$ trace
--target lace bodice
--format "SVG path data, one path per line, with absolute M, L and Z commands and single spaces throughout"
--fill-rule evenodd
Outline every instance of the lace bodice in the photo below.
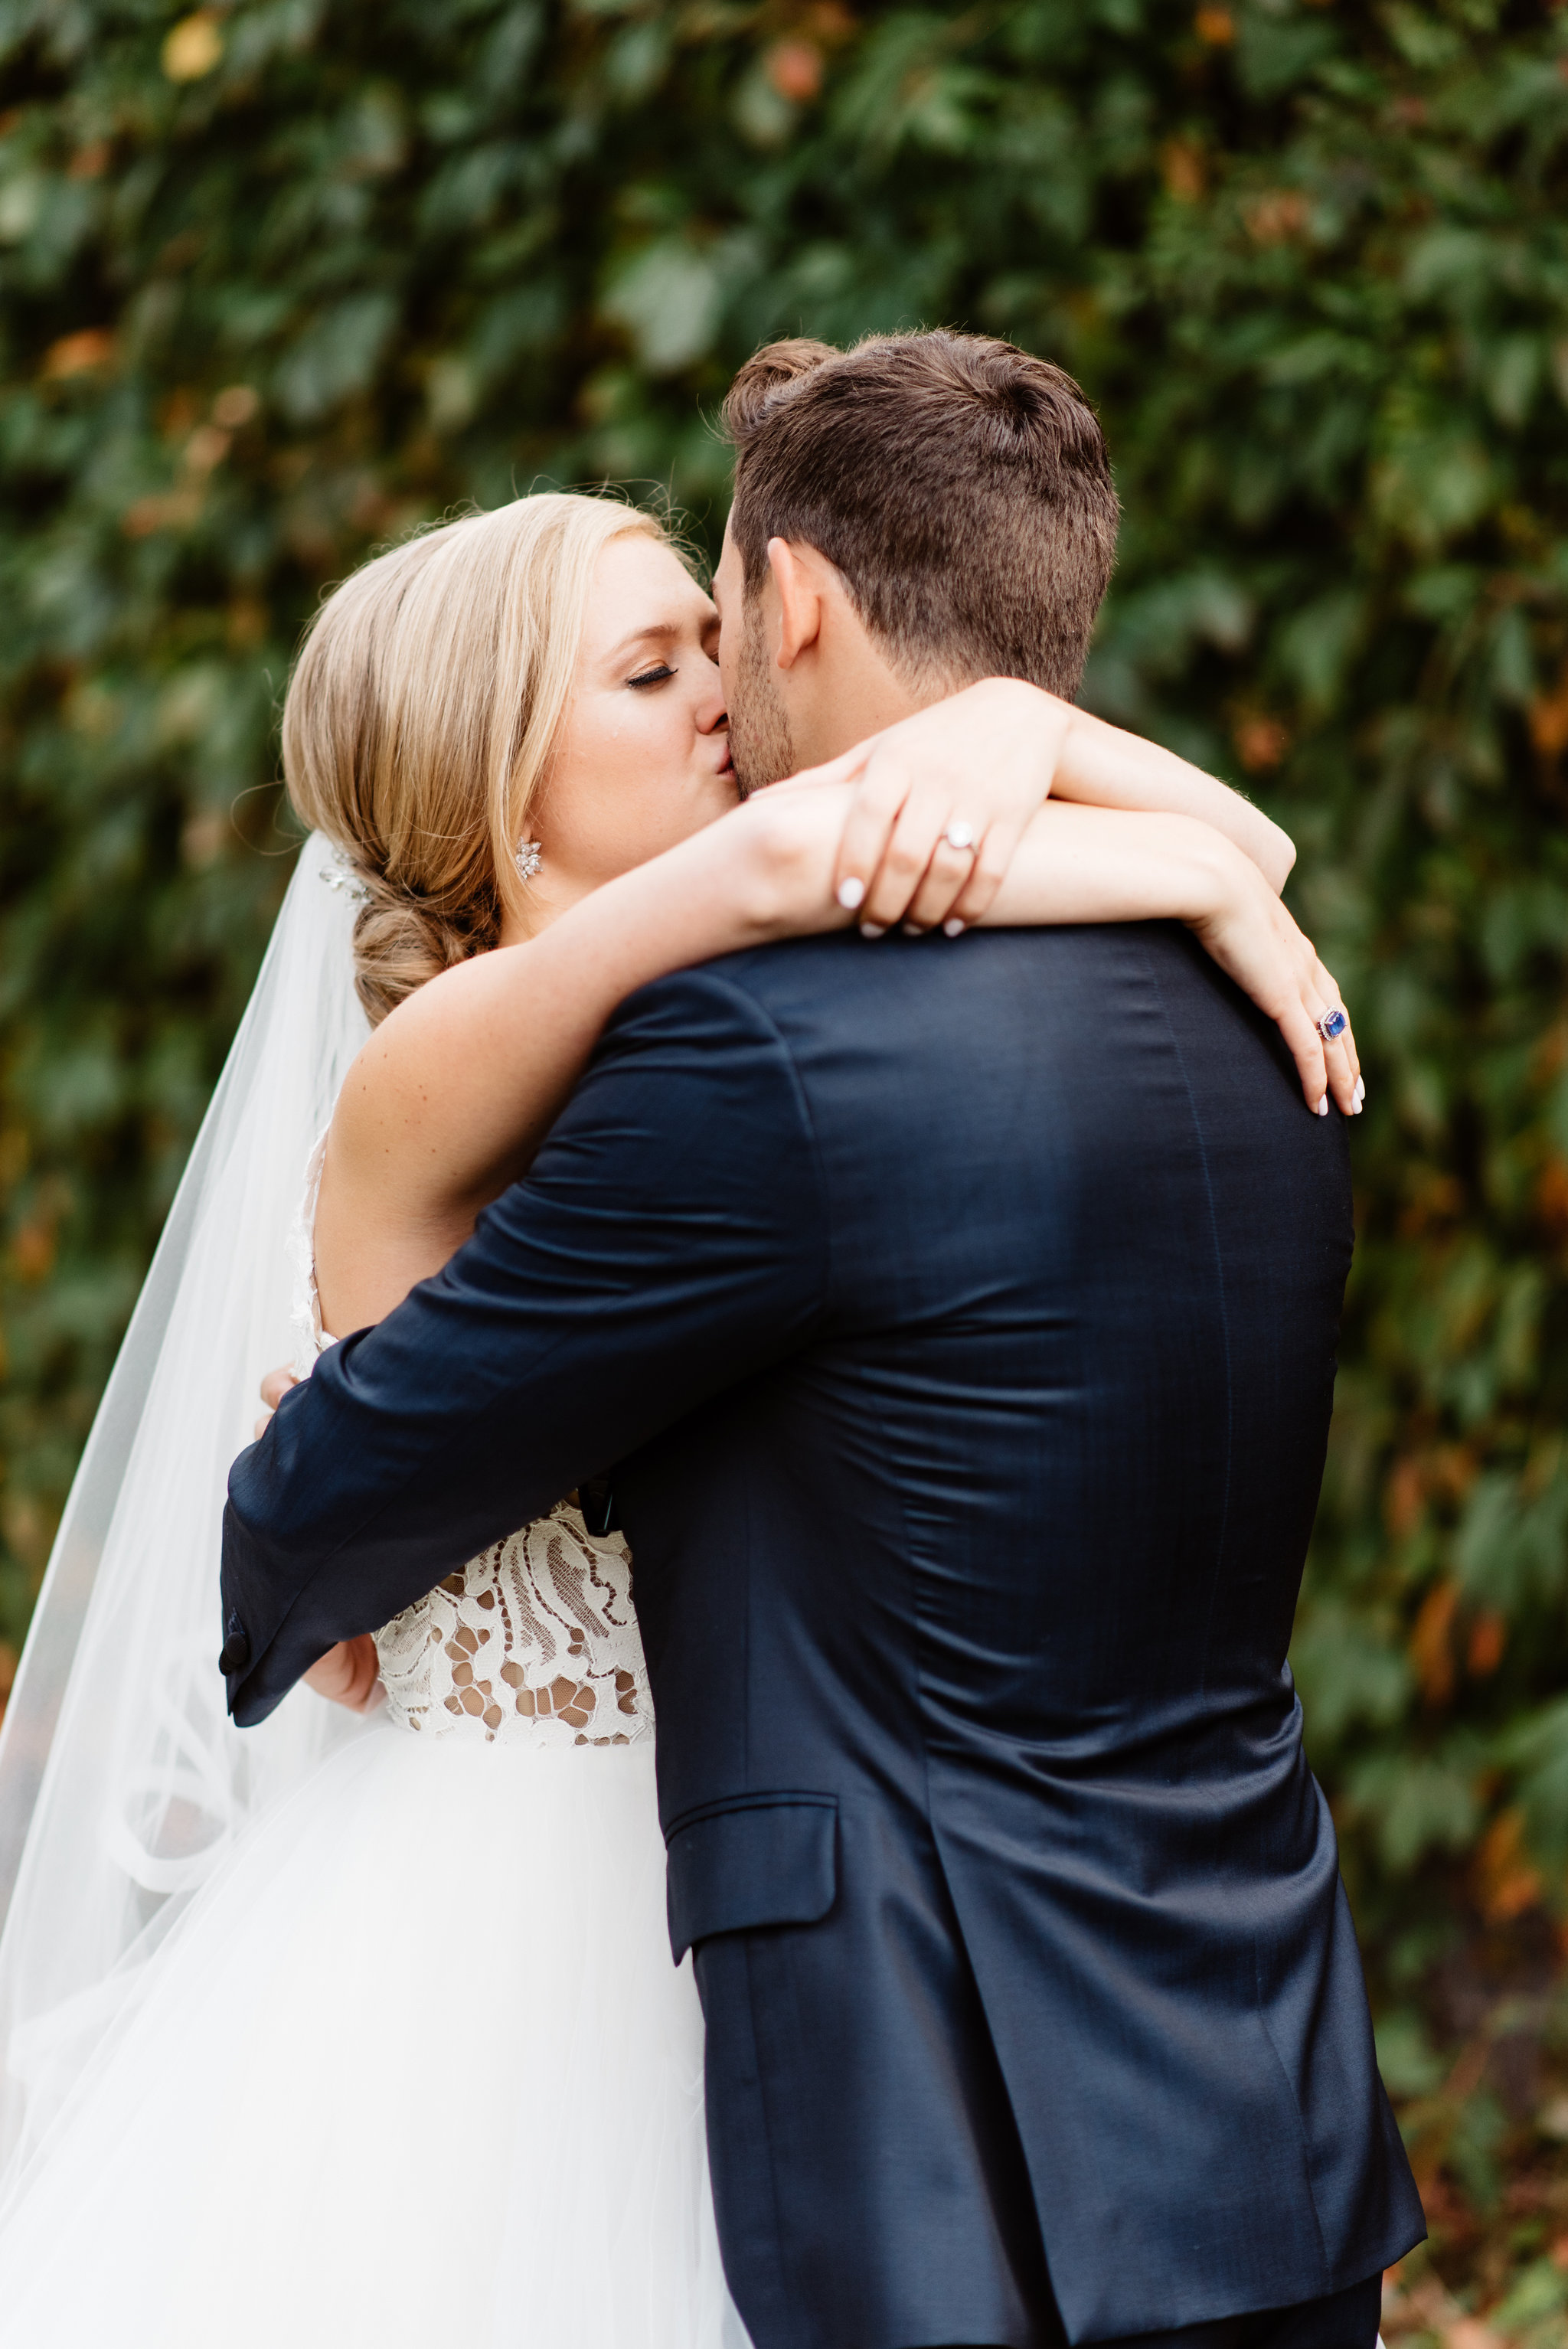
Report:
M 653 1718 L 641 1644 L 630 1594 L 630 1556 L 618 1536 L 593 1538 L 576 1507 L 565 1503 L 469 1562 L 375 1635 L 392 1713 L 411 1730 L 443 1733 L 453 1730 L 562 1744 L 624 1744 L 652 1735 Z
M 652 1738 L 654 1715 L 641 1640 L 631 1599 L 631 1556 L 620 1535 L 590 1536 L 573 1496 L 473 1559 L 377 1632 L 376 1641 L 390 1716 L 412 1731 L 562 1745 L 617 1745 Z M 325 1154 L 325 1135 L 310 1155 L 302 1208 L 290 1241 L 295 1268 L 294 1370 L 304 1377 L 334 1339 L 322 1330 L 311 1237 Z

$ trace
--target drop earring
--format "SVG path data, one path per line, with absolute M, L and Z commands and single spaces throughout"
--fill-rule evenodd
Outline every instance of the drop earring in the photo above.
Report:
M 537 875 L 543 862 L 542 843 L 526 840 L 519 843 L 515 854 L 515 865 L 520 879 L 526 883 Z

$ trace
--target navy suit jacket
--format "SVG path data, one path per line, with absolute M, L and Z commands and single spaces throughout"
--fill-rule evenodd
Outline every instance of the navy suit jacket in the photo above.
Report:
M 957 2342 L 1098 2341 L 1299 2302 L 1367 2277 L 1421 2238 L 1420 2208 L 1374 2060 L 1367 2001 L 1326 1805 L 1306 1765 L 1286 1649 L 1321 1475 L 1352 1226 L 1343 1123 L 1309 1115 L 1278 1038 L 1176 926 L 973 934 L 957 944 L 833 937 L 737 956 L 655 984 L 624 1005 L 529 1176 L 486 1212 L 471 1242 L 382 1325 L 334 1349 L 235 1468 L 224 1537 L 224 1618 L 235 1718 L 260 1720 L 328 1643 L 379 1625 L 454 1568 L 584 1481 L 614 1469 L 652 1679 L 673 1950 L 694 1948 L 705 2011 L 715 2199 L 731 2290 L 759 2349 L 887 2349 Z

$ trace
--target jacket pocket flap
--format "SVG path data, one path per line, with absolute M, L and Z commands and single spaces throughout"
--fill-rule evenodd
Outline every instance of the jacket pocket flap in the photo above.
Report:
M 836 1797 L 828 1794 L 791 1793 L 745 1795 L 687 1815 L 672 1826 L 667 1840 L 667 1914 L 673 1953 L 677 1964 L 688 1947 L 709 1936 L 772 1925 L 816 1922 L 825 1916 L 836 1897 Z

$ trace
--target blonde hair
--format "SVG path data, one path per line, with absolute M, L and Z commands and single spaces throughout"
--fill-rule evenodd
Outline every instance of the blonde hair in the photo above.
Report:
M 514 861 L 568 710 L 593 569 L 606 543 L 631 533 L 669 541 L 656 519 L 607 498 L 550 492 L 428 531 L 371 561 L 328 596 L 312 624 L 289 686 L 283 716 L 283 761 L 289 795 L 303 822 L 330 837 L 366 895 L 354 931 L 356 989 L 373 1025 L 432 976 L 497 943 L 504 912 L 525 913 L 527 895 Z

